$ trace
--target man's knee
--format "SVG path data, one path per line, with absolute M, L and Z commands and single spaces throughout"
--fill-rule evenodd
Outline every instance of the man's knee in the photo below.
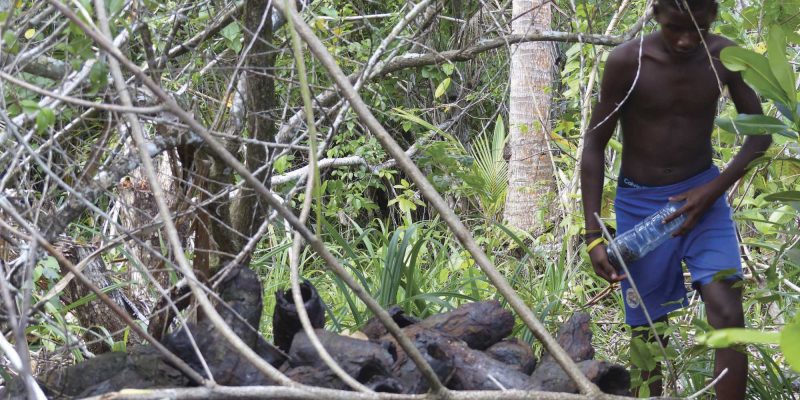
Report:
M 743 309 L 741 303 L 736 303 L 732 304 L 718 304 L 711 307 L 707 304 L 706 310 L 709 324 L 716 329 L 736 327 L 744 327 L 744 318 Z
M 744 316 L 741 299 L 741 290 L 735 282 L 714 282 L 702 287 L 701 290 L 706 309 L 709 324 L 716 329 L 744 326 Z

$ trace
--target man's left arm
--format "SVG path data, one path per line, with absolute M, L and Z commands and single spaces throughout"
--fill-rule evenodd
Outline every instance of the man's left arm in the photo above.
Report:
M 669 199 L 673 201 L 686 200 L 686 204 L 674 214 L 666 219 L 668 221 L 683 213 L 687 219 L 674 236 L 683 235 L 691 229 L 714 202 L 728 189 L 747 172 L 748 165 L 757 158 L 763 155 L 772 142 L 772 135 L 767 134 L 757 136 L 747 135 L 740 150 L 717 178 L 707 184 Z M 740 73 L 724 69 L 725 81 L 730 96 L 739 114 L 763 114 L 759 97 L 751 87 L 745 83 Z

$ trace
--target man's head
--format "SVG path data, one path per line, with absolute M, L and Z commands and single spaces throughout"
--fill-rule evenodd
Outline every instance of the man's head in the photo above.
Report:
M 701 46 L 702 40 L 716 17 L 718 5 L 715 0 L 655 0 L 653 4 L 654 15 L 661 28 L 662 36 L 669 51 L 679 54 L 691 54 Z

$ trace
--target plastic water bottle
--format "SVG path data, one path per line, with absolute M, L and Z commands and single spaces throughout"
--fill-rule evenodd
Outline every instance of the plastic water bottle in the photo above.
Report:
M 642 257 L 669 239 L 672 235 L 684 222 L 686 218 L 683 214 L 665 224 L 663 220 L 676 211 L 682 206 L 682 202 L 669 202 L 667 205 L 637 224 L 630 230 L 621 234 L 611 241 L 608 247 L 608 254 L 610 262 L 617 268 L 621 268 L 617 252 L 626 265 Z

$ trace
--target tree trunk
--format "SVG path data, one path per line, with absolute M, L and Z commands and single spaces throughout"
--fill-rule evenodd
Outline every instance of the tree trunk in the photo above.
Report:
M 244 50 L 252 42 L 252 46 L 245 56 L 245 92 L 244 101 L 245 105 L 247 130 L 251 138 L 270 143 L 275 136 L 275 126 L 271 114 L 276 104 L 274 86 L 270 71 L 275 59 L 272 45 L 271 8 L 269 0 L 247 0 L 243 12 Z M 231 211 L 231 218 L 234 228 L 247 237 L 251 237 L 266 216 L 266 205 L 261 202 L 250 186 L 246 184 Z M 268 163 L 268 155 L 265 146 L 251 143 L 246 145 L 245 164 L 248 169 L 254 172 Z M 269 168 L 255 175 L 269 188 Z M 254 34 L 257 40 L 252 40 Z
M 554 60 L 553 44 L 549 42 L 528 42 L 511 47 L 510 92 L 509 128 L 510 136 L 508 145 L 510 150 L 509 169 L 509 185 L 504 216 L 510 225 L 528 231 L 537 231 L 539 223 L 536 210 L 546 206 L 548 194 L 554 189 L 553 170 L 549 147 L 549 113 L 551 98 L 550 90 Z M 514 34 L 522 34 L 538 30 L 549 30 L 551 15 L 551 7 L 549 1 L 535 0 L 513 0 L 513 14 L 512 30 Z
M 159 295 L 153 289 L 155 283 L 168 290 L 169 286 L 169 268 L 165 260 L 172 259 L 172 255 L 162 250 L 165 235 L 161 229 L 146 229 L 136 235 L 141 241 L 130 241 L 124 245 L 132 258 L 128 264 L 127 277 L 132 283 L 130 287 L 130 295 L 136 301 L 147 305 L 147 308 L 152 309 Z M 137 168 L 118 184 L 119 202 L 119 221 L 125 232 L 134 232 L 159 220 L 157 208 L 152 189 L 141 168 Z M 173 215 L 182 201 L 179 183 L 171 167 L 170 155 L 162 154 L 153 158 L 159 183 L 164 193 L 168 207 Z M 179 234 L 182 238 L 188 237 L 189 225 L 185 219 L 174 218 Z M 148 274 L 156 281 L 153 283 Z

